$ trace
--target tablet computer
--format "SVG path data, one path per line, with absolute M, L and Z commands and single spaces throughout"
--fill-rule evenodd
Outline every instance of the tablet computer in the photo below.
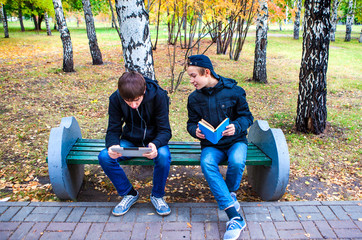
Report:
M 122 154 L 122 156 L 129 157 L 143 157 L 141 156 L 145 153 L 148 153 L 152 151 L 151 148 L 147 147 L 111 147 L 111 150 Z

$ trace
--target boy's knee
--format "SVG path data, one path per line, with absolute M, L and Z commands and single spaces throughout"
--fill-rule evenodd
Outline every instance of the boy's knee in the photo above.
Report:
M 218 166 L 215 162 L 216 161 L 212 161 L 212 159 L 208 158 L 204 158 L 200 163 L 201 168 L 203 172 L 206 171 L 208 171 L 215 168 L 215 167 L 219 167 Z
M 107 149 L 103 149 L 99 154 L 98 157 L 99 163 L 102 167 L 106 165 L 107 165 L 107 162 L 108 164 L 110 158 L 108 152 L 108 150 Z
M 171 155 L 169 151 L 165 150 L 160 150 L 162 151 L 158 151 L 158 156 L 156 162 L 156 164 L 160 166 L 165 167 L 169 166 L 171 162 Z

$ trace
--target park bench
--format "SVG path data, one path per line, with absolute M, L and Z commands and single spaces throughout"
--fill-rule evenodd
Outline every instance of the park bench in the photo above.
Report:
M 78 193 L 83 181 L 85 164 L 99 164 L 97 156 L 101 150 L 105 148 L 105 140 L 101 139 L 83 139 L 79 125 L 74 117 L 63 117 L 59 127 L 51 129 L 48 145 L 48 156 L 47 158 L 49 175 L 53 190 L 57 197 L 63 200 L 76 199 Z M 289 178 L 289 154 L 285 138 L 283 132 L 279 129 L 270 129 L 266 121 L 258 120 L 249 128 L 248 141 L 249 141 L 246 161 L 248 180 L 254 191 L 265 201 L 271 201 L 280 199 L 284 194 Z M 169 142 L 172 160 L 171 165 L 200 165 L 200 158 L 201 148 L 199 142 Z M 120 162 L 121 165 L 153 165 L 153 161 L 142 157 L 137 157 L 129 160 Z M 228 165 L 226 161 L 220 165 Z

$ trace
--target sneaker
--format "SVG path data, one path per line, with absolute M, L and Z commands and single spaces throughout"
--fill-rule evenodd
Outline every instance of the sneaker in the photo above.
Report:
M 234 206 L 237 212 L 238 211 L 240 210 L 240 205 L 237 199 L 237 196 L 235 192 L 232 192 L 230 193 L 232 198 L 233 198 L 234 202 Z
M 139 198 L 139 194 L 138 191 L 136 196 L 131 195 L 127 195 L 123 197 L 122 201 L 113 209 L 112 214 L 116 216 L 120 216 L 123 215 L 128 212 L 131 206 L 136 203 Z
M 226 231 L 224 235 L 224 240 L 237 240 L 243 230 L 246 226 L 246 224 L 243 218 L 241 217 L 235 217 L 226 223 Z
M 168 205 L 163 198 L 164 197 L 158 198 L 151 195 L 150 198 L 152 203 L 155 208 L 157 213 L 162 216 L 169 215 L 171 212 L 171 210 Z

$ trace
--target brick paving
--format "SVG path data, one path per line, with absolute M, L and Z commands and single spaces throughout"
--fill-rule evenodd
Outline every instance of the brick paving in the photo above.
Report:
M 112 208 L 118 203 L 112 202 L 103 203 L 99 202 L 0 202 L 0 240 L 11 239 L 40 239 L 44 240 L 57 239 L 74 239 L 84 240 L 103 239 L 107 240 L 120 239 L 221 239 L 225 230 L 226 214 L 218 209 L 216 203 L 180 203 L 170 204 L 173 213 L 166 217 L 161 217 L 156 214 L 150 203 L 136 203 L 126 215 L 119 217 L 115 217 L 111 215 Z M 247 222 L 247 227 L 238 239 L 362 239 L 362 201 L 337 201 L 333 202 L 305 201 L 297 202 L 242 202 L 240 211 L 244 216 Z

